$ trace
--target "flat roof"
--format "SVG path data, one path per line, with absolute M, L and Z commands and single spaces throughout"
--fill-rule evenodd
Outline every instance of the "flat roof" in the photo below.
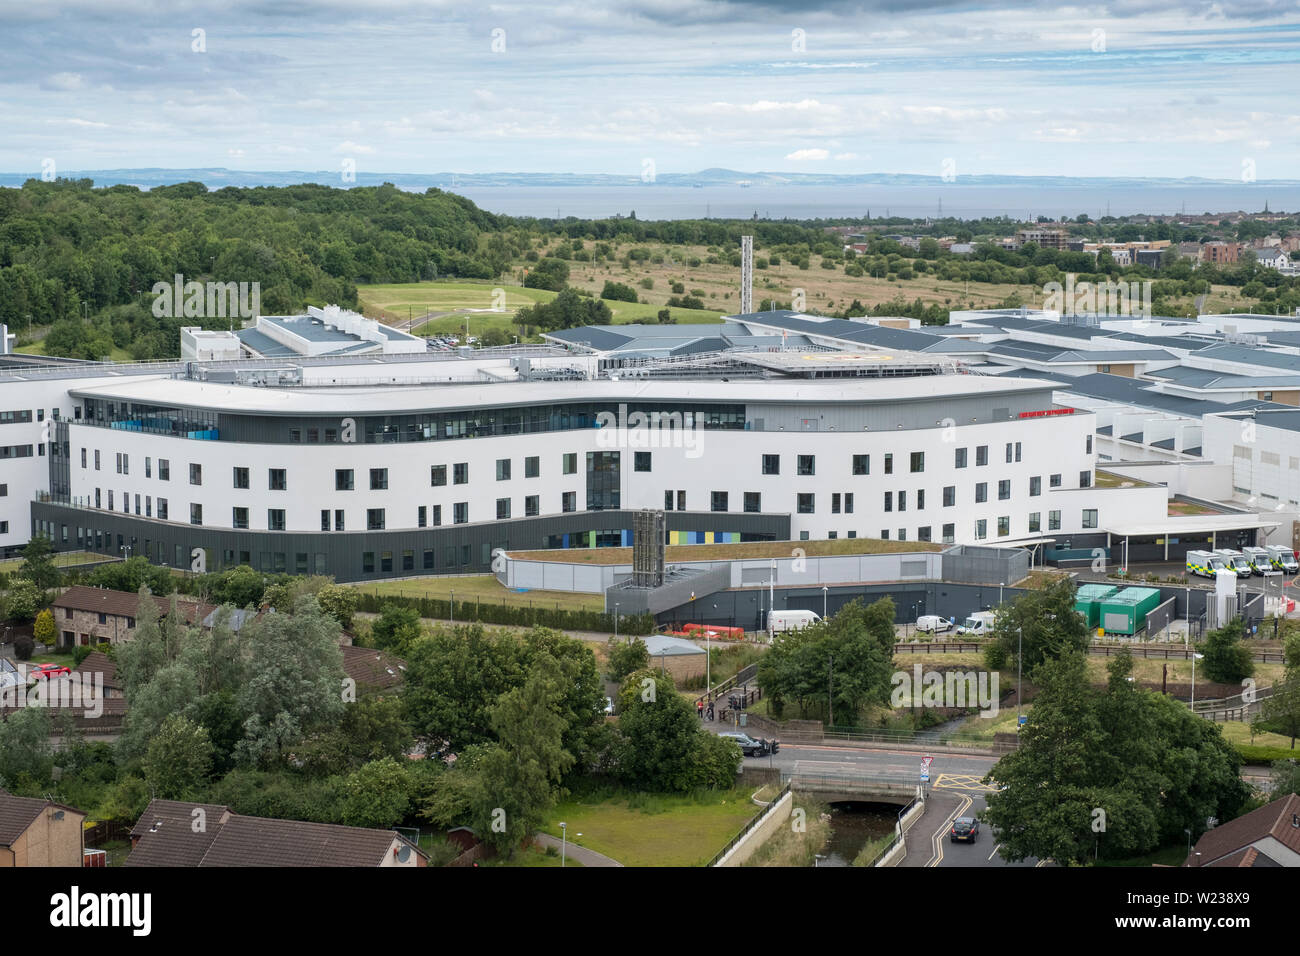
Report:
M 1110 534 L 1128 537 L 1159 535 L 1192 534 L 1272 527 L 1278 527 L 1282 522 L 1269 516 L 1254 514 L 1233 513 L 1229 514 L 1177 516 L 1141 521 L 1122 522 L 1105 526 L 1101 529 Z
M 729 382 L 688 380 L 603 380 L 572 382 L 515 382 L 401 386 L 359 386 L 275 388 L 195 381 L 161 376 L 79 386 L 69 390 L 76 397 L 176 407 L 271 415 L 362 414 L 516 406 L 555 402 L 628 401 L 726 403 L 883 403 L 1005 394 L 1026 394 L 1050 389 L 1053 383 L 1031 379 L 953 374 L 905 377 L 774 380 Z

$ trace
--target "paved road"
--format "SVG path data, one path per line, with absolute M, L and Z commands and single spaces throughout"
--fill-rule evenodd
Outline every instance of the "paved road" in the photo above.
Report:
M 578 861 L 585 867 L 622 867 L 623 865 L 615 860 L 597 852 L 568 841 L 565 850 L 565 857 Z M 539 832 L 534 835 L 535 842 L 544 847 L 554 847 L 557 851 L 561 850 L 562 839 L 543 833 Z

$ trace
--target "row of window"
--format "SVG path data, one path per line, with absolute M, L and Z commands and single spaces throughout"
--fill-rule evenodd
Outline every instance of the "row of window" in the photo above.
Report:
M 1082 529 L 1096 529 L 1098 525 L 1098 509 L 1082 509 Z M 881 539 L 908 541 L 908 528 L 898 528 L 895 532 L 883 527 L 878 534 Z M 1011 516 L 1001 516 L 996 519 L 996 537 L 1008 537 L 1011 533 Z M 989 519 L 977 519 L 974 524 L 974 536 L 977 541 L 988 539 Z M 1028 532 L 1033 534 L 1042 532 L 1042 512 L 1035 512 L 1028 515 Z M 1057 531 L 1061 529 L 1061 510 L 1052 510 L 1047 513 L 1047 531 Z M 941 542 L 952 543 L 955 539 L 955 522 L 941 525 Z M 932 538 L 932 526 L 921 526 L 916 529 L 916 541 L 930 542 Z M 837 539 L 838 531 L 827 531 L 828 539 Z M 811 532 L 803 531 L 800 535 L 801 540 L 808 540 Z M 857 531 L 848 531 L 847 537 L 857 538 Z

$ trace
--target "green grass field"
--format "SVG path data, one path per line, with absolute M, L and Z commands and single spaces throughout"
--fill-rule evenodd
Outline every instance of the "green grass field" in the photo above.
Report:
M 34 355 L 46 355 L 44 340 L 20 347 L 15 348 L 13 352 Z M 123 348 L 113 347 L 109 355 L 110 361 L 124 363 L 134 362 L 133 357 Z
M 58 552 L 51 556 L 56 567 L 66 567 L 85 564 L 110 562 L 119 560 L 118 558 L 90 552 L 80 551 L 72 551 L 70 552 Z M 19 557 L 0 561 L 0 572 L 16 572 L 23 563 L 23 558 Z
M 480 867 L 560 867 L 562 862 L 558 849 L 552 854 L 546 849 L 535 845 L 531 845 L 526 848 L 516 851 L 511 859 L 506 859 L 499 857 L 481 860 Z M 564 867 L 580 867 L 584 865 L 567 855 L 564 861 Z
M 477 600 L 487 603 L 511 606 L 557 608 L 564 610 L 604 610 L 603 595 L 539 590 L 519 592 L 503 587 L 492 574 L 479 576 L 429 577 L 395 581 L 380 581 L 359 586 L 359 590 L 384 596 L 449 599 L 453 591 L 456 602 Z
M 699 866 L 707 862 L 761 810 L 749 801 L 751 790 L 737 789 L 728 791 L 708 792 L 697 797 L 686 795 L 650 795 L 622 793 L 570 797 L 549 813 L 543 831 L 559 837 L 559 821 L 567 822 L 570 840 L 630 866 Z

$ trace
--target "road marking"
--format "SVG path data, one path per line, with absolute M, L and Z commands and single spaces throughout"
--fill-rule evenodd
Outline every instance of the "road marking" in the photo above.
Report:
M 932 844 L 933 852 L 931 861 L 926 866 L 935 867 L 940 865 L 944 857 L 944 840 L 952 820 L 961 815 L 968 809 L 972 802 L 972 797 L 964 796 L 963 801 L 945 820 L 932 836 Z
M 981 782 L 982 778 L 978 776 L 966 774 L 950 774 L 944 773 L 938 775 L 933 786 L 937 789 L 945 789 L 963 791 L 971 790 L 979 792 L 989 792 L 996 791 L 995 787 L 987 785 Z
M 992 851 L 987 859 L 991 861 L 993 857 L 997 854 L 998 850 L 1000 847 L 1000 843 L 996 843 Z

